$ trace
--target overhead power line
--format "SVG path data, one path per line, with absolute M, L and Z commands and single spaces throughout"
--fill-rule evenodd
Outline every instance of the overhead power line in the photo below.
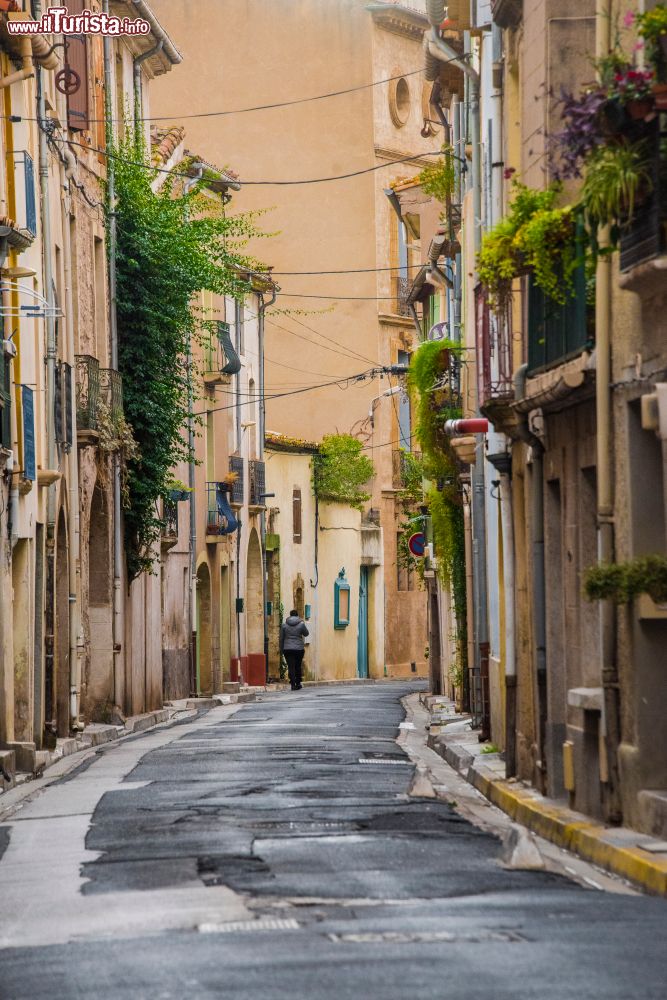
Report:
M 178 113 L 167 115 L 144 117 L 136 119 L 141 122 L 151 122 L 172 121 L 176 119 L 187 120 L 201 118 L 224 117 L 276 109 L 320 101 L 374 88 L 403 78 L 420 74 L 424 72 L 422 68 L 364 84 L 332 92 L 280 102 L 242 108 L 217 111 L 193 112 L 184 114 Z M 126 124 L 126 119 L 112 118 L 113 123 Z M 108 120 L 90 118 L 88 122 L 92 124 Z
M 442 155 L 440 150 L 422 152 L 343 174 L 314 178 L 308 178 L 296 180 L 238 180 L 242 187 L 257 186 L 293 186 L 318 184 L 354 178 L 400 164 L 412 162 L 428 156 L 438 156 Z M 116 161 L 141 168 L 151 173 L 165 174 L 174 177 L 179 177 L 192 181 L 192 175 L 172 169 L 158 167 L 112 153 L 102 148 L 82 143 L 60 136 L 54 136 L 52 140 L 68 144 Z

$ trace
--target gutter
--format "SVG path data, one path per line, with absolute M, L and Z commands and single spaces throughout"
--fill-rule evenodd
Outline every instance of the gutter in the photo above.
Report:
M 150 58 L 162 51 L 164 44 L 164 38 L 159 38 L 156 45 L 133 59 L 133 78 L 134 100 L 134 109 L 135 129 L 138 128 L 141 119 L 142 99 L 141 65 Z
M 162 42 L 162 49 L 172 65 L 179 65 L 184 58 L 175 46 L 149 6 L 144 0 L 130 0 L 137 13 L 138 17 L 142 18 L 150 24 L 152 33 L 158 40 Z
M 34 77 L 35 73 L 34 68 L 32 44 L 30 37 L 22 37 L 20 44 L 20 52 L 22 63 L 22 68 L 0 79 L 0 89 L 5 89 L 15 83 Z

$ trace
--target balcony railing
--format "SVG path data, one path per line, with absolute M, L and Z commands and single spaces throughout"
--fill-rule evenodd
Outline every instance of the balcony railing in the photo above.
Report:
M 621 230 L 620 245 L 620 268 L 623 272 L 667 252 L 667 161 L 667 130 L 661 129 L 660 120 L 667 117 L 663 114 L 647 125 L 645 141 L 650 151 L 650 171 L 652 183 L 652 190 L 636 208 L 631 222 Z
M 77 430 L 97 431 L 97 410 L 100 392 L 100 367 L 97 359 L 89 355 L 76 355 L 76 398 Z
M 257 460 L 251 460 L 249 464 L 250 482 L 250 493 L 249 504 L 257 506 L 264 505 L 266 489 L 265 474 L 265 462 Z
M 223 537 L 237 530 L 238 522 L 230 505 L 229 499 L 230 487 L 228 483 L 211 482 L 207 484 L 207 512 L 206 535 Z
M 485 403 L 493 399 L 503 399 L 513 396 L 513 372 L 511 315 L 509 307 L 501 313 L 491 311 L 485 294 L 481 286 L 476 289 L 476 348 L 478 387 L 480 402 Z
M 593 334 L 590 322 L 590 311 L 587 305 L 585 279 L 583 270 L 575 279 L 574 293 L 562 305 L 545 295 L 530 277 L 528 289 L 528 372 L 530 373 L 559 364 L 580 353 L 584 348 L 593 346 Z
M 163 502 L 163 508 L 161 542 L 163 548 L 169 548 L 176 544 L 178 539 L 178 501 L 170 500 L 165 499 Z
M 122 377 L 118 371 L 108 368 L 102 368 L 100 371 L 100 397 L 108 408 L 111 417 L 112 423 L 116 426 L 123 416 Z
M 243 505 L 244 501 L 244 459 L 239 456 L 230 456 L 229 465 L 230 474 L 235 477 L 231 485 L 231 503 L 239 505 Z
M 399 276 L 395 276 L 393 280 L 394 285 L 395 311 L 397 315 L 408 316 L 409 312 L 407 301 L 411 286 L 411 280 L 407 277 Z

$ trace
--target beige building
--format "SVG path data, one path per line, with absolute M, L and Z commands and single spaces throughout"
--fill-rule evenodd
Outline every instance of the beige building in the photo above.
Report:
M 291 436 L 317 438 L 326 433 L 350 431 L 364 440 L 377 470 L 370 507 L 378 513 L 383 530 L 386 601 L 386 662 L 390 674 L 411 673 L 411 662 L 425 672 L 426 606 L 424 591 L 400 591 L 397 558 L 396 464 L 401 447 L 410 447 L 409 416 L 397 397 L 382 397 L 391 382 L 377 377 L 340 386 L 335 381 L 384 365 L 406 363 L 418 337 L 400 298 L 408 274 L 407 245 L 412 238 L 399 223 L 385 192 L 393 182 L 416 174 L 429 159 L 414 154 L 438 150 L 444 139 L 437 125 L 424 124 L 431 115 L 424 97 L 421 45 L 425 21 L 420 4 L 366 3 L 361 0 L 345 0 L 336 4 L 302 3 L 219 2 L 208 6 L 204 31 L 193 20 L 192 5 L 182 0 L 158 0 L 155 9 L 173 35 L 184 42 L 184 64 L 173 83 L 166 77 L 153 89 L 153 112 L 176 124 L 187 116 L 189 143 L 211 162 L 224 164 L 231 160 L 245 182 L 235 202 L 239 208 L 267 210 L 261 224 L 275 236 L 256 247 L 257 256 L 269 255 L 281 293 L 278 308 L 266 317 L 266 376 L 268 427 Z M 339 91 L 350 91 L 339 96 L 265 110 L 241 112 L 249 107 L 280 104 Z M 357 176 L 323 183 L 277 184 L 282 181 L 315 181 L 344 174 Z M 196 117 L 218 111 L 226 113 L 216 117 Z M 220 44 L 211 48 L 212 34 Z
M 269 488 L 276 496 L 269 501 L 267 542 L 268 598 L 271 606 L 269 667 L 272 676 L 279 676 L 279 631 L 282 622 L 293 608 L 305 619 L 310 632 L 304 664 L 307 678 L 324 680 L 383 677 L 384 673 L 384 591 L 382 530 L 363 517 L 360 511 L 344 503 L 316 500 L 313 489 L 313 462 L 318 446 L 269 433 L 266 444 L 266 469 Z
M 97 37 L 70 39 L 65 64 L 62 50 L 38 35 L 27 41 L 9 36 L 4 21 L 0 26 L 0 87 L 15 121 L 4 120 L 1 136 L 2 292 L 2 539 L 0 623 L 0 744 L 22 743 L 15 764 L 29 771 L 34 765 L 36 751 L 90 722 L 111 719 L 116 711 L 139 711 L 162 704 L 159 600 L 141 649 L 135 649 L 142 633 L 132 615 L 137 587 L 125 607 L 122 556 L 114 558 L 115 525 L 120 530 L 120 505 L 114 494 L 115 457 L 123 424 L 122 387 L 116 364 L 107 267 L 104 184 L 107 176 L 104 119 L 107 96 L 119 121 L 128 107 L 148 111 L 149 81 L 181 59 L 146 3 L 141 11 L 151 24 L 151 34 L 104 43 Z M 137 17 L 137 5 L 113 0 L 114 13 Z M 161 51 L 143 58 L 161 36 Z M 83 9 L 82 0 L 72 0 L 70 13 Z M 44 131 L 36 127 L 39 118 L 48 122 Z

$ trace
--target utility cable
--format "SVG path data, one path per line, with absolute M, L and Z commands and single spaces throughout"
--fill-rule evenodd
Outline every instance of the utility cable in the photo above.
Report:
M 404 163 L 412 162 L 428 156 L 438 156 L 442 155 L 440 150 L 422 152 L 344 174 L 295 180 L 239 180 L 240 187 L 259 186 L 294 186 L 318 184 L 353 178 Z M 153 173 L 158 173 L 190 180 L 194 179 L 189 173 L 181 172 L 174 169 L 162 168 L 135 160 L 131 160 L 116 153 L 111 153 L 102 148 L 54 136 L 53 141 L 67 142 L 71 146 L 75 146 L 90 152 L 95 152 L 107 159 L 111 159 L 131 166 L 135 166 Z
M 347 388 L 352 384 L 366 380 L 375 377 L 376 373 L 371 370 L 345 379 L 341 379 L 334 383 L 329 382 L 307 387 L 292 391 L 275 394 L 271 396 L 264 395 L 265 401 L 299 395 L 311 391 L 315 391 L 323 388 L 327 388 L 334 384 L 341 386 L 344 383 L 348 383 Z M 220 412 L 229 410 L 239 406 L 255 405 L 260 399 L 253 399 L 240 402 L 236 401 L 225 406 L 217 407 L 193 414 L 193 416 L 200 417 L 204 417 L 216 412 Z

